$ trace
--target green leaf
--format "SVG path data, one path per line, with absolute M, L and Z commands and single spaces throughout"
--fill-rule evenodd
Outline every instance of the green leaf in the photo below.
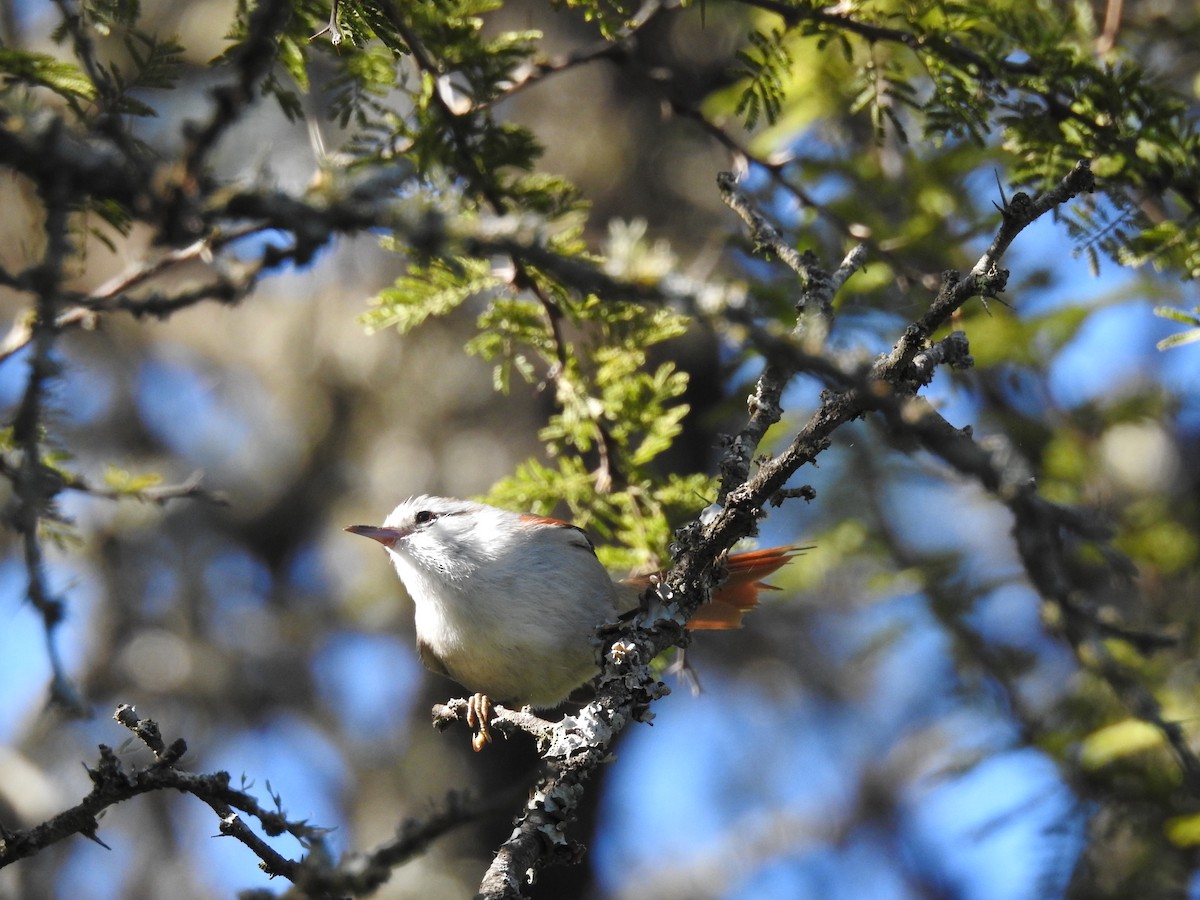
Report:
M 1187 344 L 1200 341 L 1200 329 L 1195 329 L 1166 337 L 1156 343 L 1156 348 L 1160 350 L 1165 350 L 1172 349 Z
M 135 475 L 114 465 L 109 465 L 103 477 L 105 485 L 121 494 L 136 495 L 146 490 L 162 484 L 162 476 L 157 473 L 147 473 L 139 475 Z
M 398 278 L 392 288 L 384 290 L 371 301 L 373 308 L 359 317 L 371 332 L 394 326 L 402 334 L 410 331 L 432 316 L 445 315 L 472 297 L 482 294 L 501 285 L 501 279 L 491 273 L 491 266 L 484 260 L 463 258 L 451 260 L 436 260 L 427 265 L 410 263 L 407 274 Z
M 1080 749 L 1080 763 L 1085 771 L 1094 771 L 1126 757 L 1163 746 L 1164 738 L 1160 729 L 1149 723 L 1139 719 L 1130 718 L 1097 730 L 1085 738 Z
M 1153 311 L 1156 316 L 1189 325 L 1196 326 L 1190 330 L 1171 335 L 1157 342 L 1156 347 L 1161 351 L 1170 349 L 1200 340 L 1200 307 L 1196 307 L 1191 313 L 1171 307 L 1163 306 L 1156 306 Z
M 309 81 L 304 50 L 295 38 L 285 35 L 279 40 L 279 62 L 302 93 L 307 93 L 309 89 Z
M 792 67 L 793 61 L 784 41 L 785 31 L 777 28 L 768 33 L 753 32 L 748 36 L 753 49 L 738 52 L 737 56 L 740 66 L 738 72 L 747 80 L 734 114 L 744 117 L 747 128 L 754 129 L 761 115 L 772 125 L 778 118 L 785 97 L 783 85 L 785 71 Z
M 14 80 L 45 87 L 62 96 L 93 100 L 97 97 L 96 87 L 79 67 L 72 63 L 56 59 L 48 55 L 0 48 L 0 73 Z

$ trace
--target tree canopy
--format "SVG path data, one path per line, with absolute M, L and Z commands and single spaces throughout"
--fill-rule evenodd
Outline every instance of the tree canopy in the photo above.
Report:
M 142 2 L 7 3 L 0 21 L 0 301 L 10 328 L 0 351 L 0 485 L 5 486 L 0 783 L 0 894 L 118 896 L 466 896 L 1154 896 L 1192 891 L 1200 822 L 1197 610 L 1200 269 L 1199 13 L 1187 3 L 893 2 L 535 0 Z M 589 531 L 612 572 L 660 572 L 637 613 L 600 632 L 595 696 L 547 715 L 499 710 L 505 741 L 469 754 L 455 685 L 419 670 L 409 603 L 379 551 L 341 533 L 418 493 L 482 497 L 499 506 L 569 519 Z M 811 545 L 741 631 L 691 640 L 684 625 L 721 581 L 723 554 L 748 541 Z

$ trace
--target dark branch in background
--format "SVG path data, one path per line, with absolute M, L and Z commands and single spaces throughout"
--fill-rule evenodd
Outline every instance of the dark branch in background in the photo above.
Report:
M 638 33 L 662 14 L 666 7 L 658 0 L 647 0 L 636 13 L 609 37 L 599 40 L 587 47 L 577 49 L 569 53 L 530 63 L 514 72 L 497 96 L 485 102 L 476 103 L 473 110 L 480 111 L 491 108 L 549 77 L 592 62 L 602 60 L 625 62 L 629 59 L 631 50 Z
M 1191 748 L 1180 725 L 1167 719 L 1157 698 L 1119 664 L 1103 641 L 1115 637 L 1147 653 L 1173 642 L 1162 635 L 1140 632 L 1102 619 L 1088 606 L 1086 589 L 1073 574 L 1070 543 L 1103 544 L 1110 535 L 1078 511 L 1039 498 L 1032 476 L 1013 452 L 981 447 L 968 432 L 955 428 L 913 393 L 916 386 L 927 384 L 936 365 L 970 366 L 965 336 L 957 332 L 931 345 L 928 338 L 971 296 L 985 297 L 998 290 L 1008 276 L 997 264 L 1015 237 L 1035 219 L 1095 186 L 1088 164 L 1081 161 L 1055 188 L 1033 199 L 1019 192 L 1004 208 L 1002 226 L 987 250 L 964 279 L 951 272 L 929 311 L 908 329 L 890 354 L 877 360 L 870 374 L 871 382 L 886 382 L 892 390 L 880 391 L 870 382 L 862 382 L 849 393 L 858 397 L 852 407 L 881 413 L 895 432 L 915 437 L 920 445 L 997 496 L 1014 514 L 1013 536 L 1028 577 L 1043 599 L 1055 604 L 1064 614 L 1063 632 L 1083 667 L 1096 671 L 1132 713 L 1160 729 L 1180 764 L 1189 792 L 1200 793 L 1200 759 Z M 1128 577 L 1130 564 L 1109 547 L 1101 548 L 1111 572 Z M 793 444 L 795 459 L 814 452 L 811 439 Z M 808 358 L 798 353 L 796 371 Z M 774 465 L 768 462 L 758 476 Z M 830 413 L 840 419 L 836 407 Z M 757 404 L 751 410 L 753 422 Z
M 182 738 L 167 746 L 153 720 L 139 719 L 133 706 L 121 705 L 113 716 L 154 753 L 155 761 L 148 766 L 127 770 L 110 746 L 100 745 L 100 761 L 95 769 L 87 769 L 94 788 L 80 803 L 38 826 L 0 835 L 0 868 L 36 853 L 74 834 L 82 834 L 94 839 L 98 828 L 97 815 L 106 808 L 146 792 L 169 789 L 191 794 L 211 806 L 220 820 L 219 833 L 237 838 L 256 854 L 269 874 L 288 876 L 294 872 L 298 864 L 283 857 L 248 827 L 237 813 L 242 812 L 258 820 L 266 833 L 273 836 L 288 833 L 303 842 L 319 842 L 325 830 L 305 823 L 289 821 L 282 812 L 264 810 L 250 794 L 230 788 L 230 775 L 224 771 L 202 776 L 174 768 L 188 748 Z
M 333 867 L 326 858 L 313 852 L 299 867 L 292 888 L 282 894 L 282 898 L 342 897 L 370 895 L 389 880 L 394 869 L 424 852 L 432 842 L 459 826 L 511 807 L 524 793 L 524 786 L 516 783 L 510 790 L 498 792 L 481 802 L 467 794 L 454 792 L 448 794 L 441 808 L 434 809 L 417 818 L 406 819 L 398 827 L 395 836 L 367 852 L 348 854 Z M 276 898 L 276 894 L 266 891 L 241 894 L 247 900 L 257 897 Z
M 966 277 L 946 279 L 950 286 L 935 298 L 928 313 L 910 326 L 891 353 L 881 357 L 861 376 L 864 386 L 826 392 L 820 407 L 782 452 L 739 480 L 735 475 L 743 469 L 742 453 L 755 454 L 761 434 L 748 426 L 741 446 L 727 448 L 722 467 L 724 505 L 708 522 L 697 521 L 680 532 L 677 559 L 662 580 L 645 593 L 640 615 L 615 627 L 617 638 L 604 637 L 605 661 L 595 699 L 576 717 L 568 717 L 556 725 L 545 756 L 553 771 L 538 787 L 513 833 L 501 847 L 482 882 L 480 895 L 491 900 L 521 896 L 525 875 L 550 862 L 575 859 L 579 851 L 563 837 L 590 774 L 605 759 L 614 738 L 630 722 L 647 718 L 649 704 L 666 691 L 647 666 L 660 653 L 687 640 L 684 622 L 708 598 L 716 576 L 717 560 L 740 539 L 752 535 L 764 508 L 784 487 L 793 474 L 827 447 L 836 428 L 888 404 L 905 404 L 929 380 L 928 368 L 935 355 L 965 364 L 963 341 L 957 338 L 931 354 L 927 339 L 968 299 L 998 290 L 1007 274 L 998 268 L 998 260 L 1013 238 L 1039 215 L 1091 186 L 1090 171 L 1081 163 L 1055 191 L 1005 212 L 1005 221 L 987 253 Z M 764 387 L 761 380 L 755 396 L 773 398 L 776 408 L 783 384 Z M 732 193 L 735 186 L 723 177 L 721 190 Z M 744 198 L 733 194 L 731 206 L 743 206 Z M 839 273 L 854 270 L 849 262 L 839 267 Z M 803 267 L 812 276 L 816 261 Z M 915 360 L 923 353 L 920 370 Z M 758 411 L 751 407 L 751 423 Z
M 47 113 L 34 118 L 19 129 L 0 128 L 0 163 L 25 175 L 37 184 L 59 183 L 71 198 L 102 197 L 122 205 L 139 217 L 152 217 L 158 204 L 150 171 L 131 161 L 108 144 L 83 141 L 71 133 L 62 119 Z M 0 125 L 8 125 L 0 112 Z
M 215 253 L 233 242 L 260 232 L 262 227 L 254 224 L 245 224 L 240 226 L 218 230 L 209 236 L 199 240 L 188 246 L 165 252 L 155 258 L 134 265 L 124 272 L 91 291 L 83 303 L 88 309 L 99 310 L 110 308 L 108 304 L 129 291 L 181 264 L 194 261 L 210 261 Z
M 98 766 L 86 769 L 93 784 L 92 791 L 75 806 L 34 827 L 15 831 L 0 830 L 0 869 L 78 833 L 103 844 L 97 836 L 99 814 L 109 807 L 148 792 L 170 790 L 192 795 L 207 804 L 217 816 L 219 834 L 237 839 L 258 857 L 262 869 L 270 875 L 287 878 L 300 889 L 296 896 L 340 896 L 346 893 L 365 894 L 382 884 L 395 866 L 423 851 L 432 840 L 490 810 L 459 794 L 450 794 L 444 807 L 420 819 L 401 823 L 396 836 L 369 853 L 350 856 L 339 866 L 331 869 L 323 838 L 329 829 L 288 818 L 277 795 L 271 798 L 275 809 L 266 808 L 248 791 L 232 788 L 229 773 L 195 774 L 176 767 L 187 752 L 187 744 L 181 738 L 167 744 L 154 720 L 140 718 L 133 706 L 120 705 L 112 716 L 155 755 L 152 764 L 128 768 L 110 747 L 100 744 Z M 309 851 L 299 862 L 283 856 L 248 824 L 245 817 L 253 818 L 268 838 L 288 834 Z
M 894 430 L 916 437 L 922 447 L 965 475 L 972 477 L 1001 500 L 1014 515 L 1013 536 L 1026 573 L 1041 597 L 1062 611 L 1062 633 L 1072 647 L 1081 665 L 1101 676 L 1132 714 L 1156 726 L 1162 733 L 1180 765 L 1189 794 L 1200 797 L 1200 759 L 1191 748 L 1179 724 L 1167 719 L 1157 698 L 1117 661 L 1104 641 L 1115 637 L 1146 653 L 1174 643 L 1172 639 L 1158 634 L 1140 632 L 1102 619 L 1087 601 L 1088 590 L 1076 573 L 1078 562 L 1071 545 L 1103 545 L 1110 535 L 1078 511 L 1048 501 L 1038 495 L 1032 476 L 1013 451 L 1003 447 L 983 448 L 966 431 L 955 428 L 924 402 L 916 410 L 890 399 L 876 406 Z M 1130 565 L 1107 546 L 1101 548 L 1110 571 L 1127 579 Z
M 1102 618 L 1090 605 L 1077 576 L 1073 545 L 1096 547 L 1113 573 L 1128 578 L 1131 564 L 1105 543 L 1111 535 L 1082 511 L 1049 502 L 1038 496 L 1032 474 L 1012 449 L 994 444 L 986 448 L 974 440 L 969 430 L 956 429 L 920 398 L 878 388 L 877 375 L 890 369 L 897 370 L 915 343 L 912 326 L 892 354 L 877 361 L 874 373 L 840 369 L 822 358 L 756 335 L 756 345 L 778 370 L 810 371 L 860 398 L 853 406 L 881 414 L 893 432 L 915 438 L 916 443 L 998 497 L 1014 514 L 1013 536 L 1027 574 L 1040 596 L 1062 611 L 1064 634 L 1082 665 L 1100 676 L 1133 714 L 1159 727 L 1176 757 L 1191 792 L 1200 792 L 1200 762 L 1179 725 L 1167 719 L 1157 698 L 1120 665 L 1104 642 L 1109 639 L 1123 640 L 1145 654 L 1176 643 L 1171 636 L 1137 630 Z M 1018 211 L 1007 211 L 1000 235 L 972 272 L 994 270 L 1001 253 L 1022 228 L 1052 207 L 1049 198 L 1060 204 L 1087 187 L 1091 172 L 1081 163 L 1057 188 L 1034 201 L 1020 200 Z M 911 384 L 927 385 L 937 365 L 968 368 L 971 361 L 965 335 L 957 331 L 913 354 Z M 948 276 L 947 287 L 937 302 L 944 303 L 968 281 Z M 926 317 L 921 322 L 931 331 L 941 324 Z M 757 393 L 751 402 L 752 422 L 758 409 Z
M 151 220 L 173 204 L 154 194 L 155 181 L 111 105 L 119 99 L 119 88 L 97 58 L 84 16 L 73 0 L 56 0 L 75 54 L 97 91 L 99 115 L 96 132 L 108 140 L 85 141 L 71 134 L 63 120 L 47 113 L 13 129 L 0 126 L 0 162 L 32 180 L 45 209 L 46 248 L 39 263 L 16 275 L 4 272 L 5 285 L 33 296 L 32 315 L 16 324 L 0 349 L 0 364 L 25 345 L 31 348 L 26 386 L 12 424 L 12 437 L 19 461 L 0 460 L 0 472 L 13 483 L 14 500 L 7 515 L 11 524 L 21 536 L 29 601 L 41 616 L 52 673 L 50 700 L 75 714 L 86 714 L 86 705 L 70 681 L 56 646 L 55 633 L 65 614 L 65 602 L 54 594 L 46 576 L 41 534 L 44 524 L 58 521 L 54 500 L 65 487 L 103 495 L 106 491 L 74 476 L 65 476 L 45 462 L 48 391 L 59 369 L 53 353 L 63 328 L 93 326 L 95 308 L 121 307 L 120 293 L 186 256 L 187 252 L 145 269 L 112 286 L 113 294 L 101 296 L 110 306 L 83 306 L 63 288 L 65 270 L 74 250 L 69 238 L 71 212 L 84 199 L 99 198 L 122 205 L 136 217 Z M 290 8 L 283 0 L 261 3 L 250 16 L 250 39 L 239 61 L 239 80 L 233 93 L 217 91 L 218 109 L 208 127 L 200 131 L 183 168 L 194 184 L 206 152 L 252 97 L 254 84 L 272 64 L 275 36 Z M 176 496 L 202 496 L 197 483 L 145 492 L 142 497 L 160 502 Z M 223 294 L 220 286 L 200 289 L 194 299 L 181 295 L 162 305 L 164 311 Z M 247 277 L 223 290 L 230 299 L 237 299 L 253 285 L 257 270 L 252 266 Z M 170 225 L 154 224 L 171 232 Z M 83 110 L 74 110 L 83 121 Z
M 264 0 L 253 6 L 247 21 L 247 36 L 234 58 L 235 80 L 212 90 L 213 109 L 208 121 L 202 125 L 190 127 L 190 142 L 183 155 L 183 182 L 179 188 L 186 192 L 195 190 L 204 176 L 203 169 L 209 154 L 223 136 L 239 119 L 253 101 L 258 84 L 268 75 L 276 59 L 278 39 L 291 15 L 291 4 L 285 0 Z
M 227 276 L 214 284 L 193 289 L 171 296 L 155 295 L 130 298 L 128 292 L 170 271 L 180 265 L 196 261 L 211 262 L 217 252 L 232 242 L 261 231 L 260 225 L 242 225 L 214 233 L 210 238 L 197 241 L 187 247 L 165 252 L 150 260 L 142 261 L 84 296 L 63 292 L 70 304 L 57 316 L 56 325 L 60 332 L 73 328 L 92 329 L 96 327 L 99 313 L 115 310 L 127 311 L 138 318 L 151 315 L 162 317 L 187 306 L 210 299 L 234 302 L 248 294 L 263 266 L 244 266 L 240 278 L 232 282 Z M 17 319 L 0 345 L 0 363 L 28 345 L 32 338 L 31 323 L 25 319 Z M 16 290 L 29 287 L 24 281 L 14 278 L 8 285 Z
M 46 575 L 40 533 L 41 522 L 57 518 L 52 503 L 62 484 L 58 474 L 43 462 L 43 437 L 47 391 L 59 368 L 52 356 L 58 332 L 57 324 L 64 267 L 71 250 L 68 234 L 69 189 L 64 181 L 51 180 L 38 186 L 46 211 L 44 230 L 47 242 L 41 262 L 28 276 L 37 296 L 31 330 L 32 349 L 25 389 L 12 426 L 13 441 L 20 454 L 20 463 L 11 474 L 15 502 L 10 512 L 10 522 L 21 535 L 27 580 L 27 597 L 41 617 L 52 674 L 49 700 L 74 715 L 86 713 L 82 699 L 68 677 L 57 648 L 55 633 L 65 614 L 64 602 L 52 593 Z
M 427 210 L 406 208 L 395 196 L 412 174 L 394 164 L 389 171 L 348 178 L 338 194 L 297 197 L 278 190 L 245 190 L 232 193 L 204 211 L 210 235 L 137 264 L 87 294 L 63 291 L 64 305 L 58 320 L 59 329 L 95 326 L 96 315 L 120 310 L 136 317 L 161 317 L 208 300 L 233 304 L 248 295 L 261 275 L 287 262 L 304 264 L 337 237 L 384 228 L 414 245 L 434 245 L 445 251 L 484 257 L 501 254 L 549 272 L 583 293 L 593 292 L 652 300 L 665 296 L 642 285 L 618 281 L 597 268 L 550 250 L 539 233 L 514 217 L 481 215 L 478 220 L 451 220 L 427 214 Z M 106 197 L 147 212 L 137 217 L 153 227 L 161 224 L 155 216 L 164 199 L 143 192 L 151 179 L 133 167 L 124 166 L 117 157 L 73 142 L 56 119 L 29 133 L 0 132 L 0 161 L 35 178 L 61 177 L 73 195 Z M 171 294 L 135 292 L 182 264 L 211 261 L 223 264 L 211 282 Z M 269 229 L 291 236 L 291 244 L 265 246 L 257 259 L 241 262 L 221 258 L 220 253 L 237 241 Z M 28 321 L 17 321 L 0 346 L 0 363 L 29 343 L 32 335 Z M 17 291 L 36 293 L 32 270 L 13 275 L 0 271 L 0 281 Z

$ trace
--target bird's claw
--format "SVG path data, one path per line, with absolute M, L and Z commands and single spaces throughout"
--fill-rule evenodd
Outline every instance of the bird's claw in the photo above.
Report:
M 489 726 L 492 710 L 491 701 L 487 695 L 480 693 L 476 693 L 468 698 L 466 716 L 468 725 L 473 731 L 471 738 L 472 747 L 475 752 L 480 752 L 486 744 L 491 742 L 492 738 Z

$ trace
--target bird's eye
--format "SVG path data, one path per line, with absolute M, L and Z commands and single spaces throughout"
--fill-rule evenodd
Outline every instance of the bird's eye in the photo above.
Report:
M 422 510 L 415 513 L 414 520 L 417 525 L 424 525 L 433 521 L 437 518 L 437 514 L 428 510 Z

